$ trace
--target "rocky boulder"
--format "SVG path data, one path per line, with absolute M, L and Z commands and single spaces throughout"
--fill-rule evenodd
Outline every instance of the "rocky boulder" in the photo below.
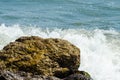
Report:
M 40 75 L 50 76 L 54 76 L 59 78 L 63 78 L 73 73 L 78 70 L 78 68 L 80 64 L 80 50 L 75 46 L 69 42 L 65 40 L 54 38 L 55 39 L 51 38 L 44 39 L 36 36 L 32 36 L 30 37 L 21 37 L 14 42 L 12 42 L 3 48 L 4 49 L 0 51 L 0 69 L 4 69 L 9 71 L 14 72 L 22 71 L 27 72 L 31 74 Z
M 8 71 L 2 71 L 2 73 L 0 73 L 0 80 L 63 80 L 56 77 L 52 76 L 36 75 L 30 75 L 29 73 L 21 72 L 15 73 Z
M 2 71 L 0 74 L 0 80 L 93 80 L 87 72 L 83 71 L 79 71 L 66 77 L 66 78 L 61 79 L 53 76 L 49 76 L 39 75 L 32 75 L 28 73 L 24 72 L 19 72 L 15 74 L 9 71 Z

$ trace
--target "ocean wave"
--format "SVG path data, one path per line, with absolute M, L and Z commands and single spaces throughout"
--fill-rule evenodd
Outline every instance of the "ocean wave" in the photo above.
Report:
M 7 26 L 5 24 L 1 24 L 0 27 L 0 49 L 1 49 L 10 42 L 15 40 L 16 39 L 21 36 L 29 36 L 33 35 L 34 36 L 39 36 L 44 38 L 48 38 L 50 37 L 55 38 L 59 38 L 67 40 L 74 44 L 78 47 L 80 48 L 81 52 L 81 65 L 79 69 L 80 70 L 84 70 L 89 72 L 94 79 L 95 80 L 119 80 L 120 78 L 120 53 L 120 33 L 113 29 L 108 30 L 96 29 L 92 30 L 80 29 L 60 29 L 56 28 L 52 29 L 46 28 L 45 29 L 43 28 L 32 26 L 24 26 L 24 27 L 19 25 Z

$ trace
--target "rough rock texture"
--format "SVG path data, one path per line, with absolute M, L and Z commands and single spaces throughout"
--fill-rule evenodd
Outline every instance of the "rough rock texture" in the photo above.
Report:
M 32 74 L 40 75 L 51 76 L 55 76 L 61 78 L 63 78 L 71 74 L 75 71 L 77 71 L 80 63 L 80 51 L 77 47 L 65 40 L 49 38 L 48 39 L 44 39 L 36 36 L 33 36 L 29 37 L 22 37 L 18 39 L 14 42 L 12 42 L 3 48 L 4 49 L 0 51 L 0 69 L 5 69 L 9 71 L 15 72 L 19 71 L 23 71 L 28 72 Z
M 0 80 L 63 80 L 53 76 L 51 76 L 37 75 L 33 75 L 33 76 L 29 74 L 24 72 L 20 72 L 15 74 L 9 71 L 2 71 L 4 72 L 0 73 Z
M 64 80 L 92 80 L 91 76 L 86 72 L 84 71 L 79 71 L 75 73 L 68 76 L 69 77 L 64 78 Z
M 32 75 L 28 73 L 24 72 L 20 72 L 15 74 L 9 71 L 2 71 L 4 72 L 0 73 L 0 80 L 92 80 L 90 76 L 87 72 L 81 71 L 75 73 L 70 75 L 67 77 L 62 79 L 52 76 L 36 75 Z

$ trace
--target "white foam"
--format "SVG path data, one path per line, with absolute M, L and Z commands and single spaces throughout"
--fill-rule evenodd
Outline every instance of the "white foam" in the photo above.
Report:
M 28 35 L 28 36 L 32 35 L 39 36 L 45 38 L 51 37 L 56 38 L 60 38 L 65 39 L 76 45 L 76 46 L 80 48 L 81 52 L 81 65 L 79 69 L 79 70 L 83 70 L 89 72 L 93 78 L 95 80 L 119 80 L 120 78 L 120 38 L 120 33 L 114 30 L 101 30 L 97 29 L 92 31 L 91 29 L 91 31 L 83 29 L 65 29 L 67 30 L 57 29 L 52 30 L 50 29 L 45 29 L 34 27 L 20 27 L 19 25 L 9 26 L 5 26 L 3 23 L 0 27 L 0 48 L 3 49 L 1 48 L 10 42 L 13 41 L 17 38 L 21 36 L 23 36 Z M 119 37 L 117 37 L 118 35 Z

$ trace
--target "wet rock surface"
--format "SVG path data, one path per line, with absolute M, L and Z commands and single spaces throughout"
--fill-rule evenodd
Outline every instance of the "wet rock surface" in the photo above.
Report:
M 17 73 L 13 73 L 9 71 L 6 71 L 2 72 L 0 76 L 0 80 L 62 80 L 58 78 L 53 76 L 49 76 L 39 75 L 32 75 L 28 73 L 22 72 Z
M 69 42 L 65 40 L 54 38 L 49 38 L 45 39 L 35 36 L 31 36 L 29 37 L 21 37 L 7 45 L 0 51 L 0 68 L 1 72 L 0 80 L 23 80 L 62 80 L 67 80 L 70 78 L 71 78 L 70 80 L 74 80 L 71 76 L 73 76 L 73 77 L 78 75 L 79 76 L 78 74 L 72 75 L 73 74 L 77 71 L 80 64 L 80 52 L 79 48 L 78 48 Z M 77 80 L 90 80 L 88 79 L 82 79 L 78 78 L 80 79 L 74 79 Z M 82 73 L 79 73 L 81 77 Z M 24 77 L 23 75 L 24 72 Z M 38 76 L 35 76 L 36 75 Z M 66 78 L 67 77 L 69 78 Z
M 66 80 L 92 80 L 91 76 L 86 72 L 84 71 L 77 71 L 76 73 L 72 74 L 65 78 L 63 79 Z

